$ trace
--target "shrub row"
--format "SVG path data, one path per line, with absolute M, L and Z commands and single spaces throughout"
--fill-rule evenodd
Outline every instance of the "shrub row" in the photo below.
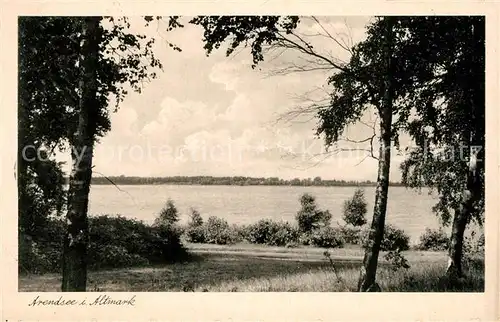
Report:
M 261 244 L 273 246 L 287 246 L 291 247 L 298 244 L 329 248 L 340 248 L 347 244 L 366 245 L 368 238 L 369 230 L 351 226 L 338 227 L 324 226 L 308 232 L 300 232 L 299 228 L 294 226 L 287 222 L 280 222 L 267 219 L 260 220 L 256 223 L 245 226 L 229 225 L 227 221 L 221 218 L 212 216 L 208 218 L 207 223 L 203 221 L 197 212 L 194 221 L 192 218 L 185 230 L 185 236 L 188 242 L 195 243 L 230 244 L 237 242 L 244 241 L 254 244 Z M 410 238 L 401 230 L 391 225 L 387 225 L 385 231 L 384 238 L 381 245 L 381 249 L 386 251 L 395 250 L 408 250 Z
M 136 266 L 177 261 L 186 258 L 187 253 L 180 241 L 181 232 L 177 227 L 160 225 L 156 226 L 150 226 L 140 221 L 119 217 L 103 215 L 89 218 L 89 243 L 87 257 L 87 261 L 89 269 L 115 268 Z M 51 219 L 46 227 L 48 238 L 40 238 L 22 233 L 19 236 L 19 273 L 35 273 L 60 272 L 62 264 L 62 254 L 64 235 L 66 229 L 64 221 Z
M 343 247 L 344 241 L 338 230 L 330 227 L 322 227 L 307 233 L 301 233 L 299 228 L 294 226 L 287 222 L 279 222 L 268 219 L 263 219 L 251 225 L 240 226 L 236 225 L 230 226 L 225 219 L 212 216 L 208 218 L 207 222 L 203 222 L 197 211 L 192 217 L 185 230 L 186 241 L 194 243 L 229 244 L 244 241 L 254 244 L 262 244 L 272 246 L 285 246 L 292 247 L 298 244 L 313 245 L 319 247 Z

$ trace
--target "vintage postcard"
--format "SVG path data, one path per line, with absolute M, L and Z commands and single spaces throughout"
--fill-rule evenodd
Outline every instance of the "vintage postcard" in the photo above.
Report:
M 91 3 L 22 1 L 2 3 L 2 252 L 2 310 L 5 321 L 24 320 L 271 320 L 466 320 L 495 321 L 499 319 L 498 154 L 498 5 L 485 2 L 341 2 L 333 4 L 272 1 L 238 4 L 224 1 Z

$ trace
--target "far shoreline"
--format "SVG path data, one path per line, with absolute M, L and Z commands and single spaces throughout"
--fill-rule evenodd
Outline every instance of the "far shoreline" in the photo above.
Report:
M 108 176 L 92 177 L 91 182 L 92 185 L 125 185 L 129 186 L 136 185 L 172 185 L 195 186 L 273 186 L 296 187 L 376 187 L 377 183 L 373 181 L 369 180 L 360 181 L 331 179 L 325 180 L 320 177 L 310 178 L 305 178 L 283 179 L 276 177 L 262 177 L 228 176 L 224 177 L 206 176 L 182 176 L 150 177 L 128 176 L 122 175 L 120 176 Z M 398 182 L 390 182 L 389 187 L 405 187 L 404 183 Z M 65 177 L 66 185 L 69 181 L 69 177 Z
M 282 185 L 260 184 L 245 185 L 231 184 L 211 184 L 189 183 L 121 183 L 118 182 L 114 183 L 91 183 L 91 185 L 98 186 L 111 186 L 115 185 L 126 186 L 223 186 L 230 187 L 228 186 L 245 187 L 263 186 L 270 187 L 314 187 L 333 188 L 344 187 L 348 188 L 357 187 L 371 187 L 375 188 L 377 184 L 371 185 L 354 185 L 356 184 L 350 185 Z M 412 189 L 400 184 L 396 184 L 392 185 L 389 185 L 389 187 L 399 187 Z M 421 188 L 427 188 L 426 186 Z

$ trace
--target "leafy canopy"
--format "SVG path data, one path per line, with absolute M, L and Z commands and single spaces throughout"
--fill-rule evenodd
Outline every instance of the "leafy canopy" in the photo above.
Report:
M 19 158 L 25 151 L 25 158 L 18 160 L 18 172 L 20 207 L 20 222 L 19 227 L 33 233 L 34 229 L 42 224 L 49 215 L 55 212 L 61 214 L 64 197 L 62 165 L 53 161 L 53 151 L 57 148 L 64 151 L 65 143 L 71 143 L 78 122 L 78 106 L 80 97 L 79 82 L 81 76 L 80 61 L 80 51 L 84 18 L 78 17 L 20 17 L 18 30 L 19 78 L 18 90 L 19 94 L 18 118 L 19 122 Z M 95 139 L 104 136 L 111 126 L 109 114 L 117 109 L 129 90 L 140 91 L 145 81 L 156 77 L 156 71 L 163 67 L 152 51 L 154 39 L 129 31 L 130 23 L 128 18 L 101 17 L 98 68 L 98 105 L 97 114 L 92 116 Z M 41 157 L 36 157 L 37 150 Z

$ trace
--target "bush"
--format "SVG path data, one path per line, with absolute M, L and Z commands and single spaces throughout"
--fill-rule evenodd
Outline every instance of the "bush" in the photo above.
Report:
M 482 253 L 484 253 L 485 249 L 485 236 L 483 231 L 478 238 L 476 245 L 477 252 Z
M 367 204 L 364 195 L 364 190 L 358 188 L 356 189 L 352 198 L 344 202 L 343 207 L 343 220 L 348 224 L 355 226 L 362 226 L 367 223 L 366 217 L 367 208 Z
M 41 243 L 34 241 L 32 237 L 26 234 L 22 233 L 19 236 L 18 270 L 19 274 L 31 273 L 35 274 L 39 274 L 51 272 L 59 272 L 61 268 L 62 258 L 62 243 Z
M 410 237 L 401 229 L 389 224 L 386 224 L 384 232 L 384 236 L 381 245 L 381 251 L 404 251 L 409 249 Z M 360 244 L 364 247 L 366 247 L 369 241 L 369 236 L 370 228 L 360 230 Z
M 342 236 L 342 231 L 338 228 L 327 227 L 323 227 L 316 230 L 310 235 L 310 244 L 317 247 L 330 248 L 342 248 L 345 242 Z
M 192 210 L 191 217 L 187 225 L 184 233 L 188 242 L 195 243 L 227 244 L 231 244 L 245 240 L 247 235 L 246 228 L 247 227 L 235 225 L 229 226 L 226 220 L 213 216 L 209 217 L 207 222 L 204 223 L 202 217 L 196 210 Z
M 366 226 L 359 231 L 358 244 L 363 247 L 366 247 L 368 243 L 369 239 L 370 227 L 366 227 Z
M 248 226 L 247 231 L 247 237 L 249 242 L 253 244 L 266 244 L 272 239 L 271 235 L 273 235 L 277 229 L 277 224 L 269 219 L 261 219 L 256 223 Z
M 391 225 L 386 225 L 384 232 L 384 237 L 381 244 L 381 250 L 386 251 L 404 251 L 409 249 L 410 238 L 403 230 Z
M 302 233 L 311 233 L 313 230 L 328 226 L 330 222 L 332 216 L 328 210 L 322 211 L 318 209 L 315 201 L 315 197 L 311 195 L 306 193 L 301 196 L 300 200 L 301 208 L 297 214 L 296 218 L 298 225 L 299 231 Z
M 485 239 L 484 232 L 482 232 L 478 235 L 475 231 L 472 231 L 470 236 L 465 236 L 464 239 L 463 249 L 465 253 L 469 256 L 484 254 L 485 246 Z
M 358 227 L 356 227 L 344 226 L 340 228 L 340 231 L 344 240 L 347 244 L 357 245 L 361 243 L 362 233 L 362 229 Z
M 235 233 L 231 231 L 229 225 L 225 219 L 219 218 L 214 216 L 210 216 L 204 227 L 204 231 L 206 242 L 212 244 L 221 244 L 221 245 L 234 243 L 236 239 Z
M 437 230 L 432 230 L 426 227 L 426 231 L 420 236 L 420 241 L 417 248 L 421 250 L 429 250 L 438 251 L 447 250 L 449 246 L 449 238 L 445 232 L 441 229 Z
M 21 274 L 30 273 L 39 274 L 51 272 L 60 272 L 62 265 L 62 252 L 64 236 L 66 229 L 65 221 L 52 218 L 48 218 L 43 226 L 37 227 L 37 233 L 33 236 L 22 231 L 19 232 L 18 241 L 18 272 Z
M 198 227 L 188 226 L 185 231 L 186 240 L 189 242 L 194 243 L 206 243 L 205 230 L 206 229 L 202 226 Z
M 186 258 L 187 253 L 180 241 L 179 230 L 171 226 L 163 226 L 155 227 L 149 226 L 140 221 L 119 217 L 104 216 L 90 217 L 89 222 L 88 267 L 94 269 L 126 267 L 156 263 L 175 262 Z M 36 273 L 61 272 L 63 241 L 66 230 L 66 226 L 63 220 L 50 219 L 46 228 L 46 233 L 34 237 L 21 233 L 19 243 L 19 273 Z
M 394 271 L 398 271 L 402 269 L 408 270 L 410 267 L 408 260 L 403 256 L 400 250 L 396 250 L 398 251 L 389 251 L 384 257 L 391 265 L 391 269 Z
M 271 239 L 268 243 L 268 245 L 277 246 L 288 246 L 296 244 L 298 240 L 299 233 L 297 228 L 291 226 L 288 222 L 283 223 L 278 223 L 277 229 L 274 235 L 271 236 Z
M 89 265 L 92 269 L 111 268 L 129 267 L 136 266 L 141 266 L 149 264 L 149 261 L 145 258 L 137 254 L 130 254 L 126 247 L 122 246 L 114 245 L 105 245 L 102 247 L 100 247 L 98 252 L 92 252 L 90 257 L 91 259 Z
M 131 266 L 147 263 L 155 263 L 172 262 L 183 259 L 187 254 L 180 241 L 180 232 L 178 227 L 167 225 L 153 226 L 149 226 L 140 221 L 126 218 L 121 216 L 113 217 L 107 216 L 89 217 L 89 233 L 90 241 L 88 254 L 89 258 L 89 267 L 94 268 L 108 268 Z M 123 256 L 124 260 L 114 260 L 115 256 Z
M 244 242 L 242 241 L 247 240 L 248 234 L 248 227 L 244 225 L 240 225 L 232 224 L 234 225 L 230 226 L 230 230 L 232 235 L 233 241 L 235 243 L 240 242 Z
M 485 245 L 485 238 L 484 231 L 480 231 L 478 235 L 473 229 L 470 236 L 464 236 L 463 253 L 463 264 L 464 270 L 470 274 L 471 272 L 479 270 L 484 272 Z
M 267 219 L 262 219 L 256 223 L 247 227 L 247 231 L 246 236 L 247 240 L 251 243 L 258 244 L 264 244 L 274 246 L 284 246 L 288 244 L 292 244 L 298 242 L 298 233 L 297 229 L 293 228 L 289 223 L 285 222 L 277 222 Z
M 298 243 L 302 245 L 312 245 L 312 233 L 303 233 L 299 235 L 299 238 Z

